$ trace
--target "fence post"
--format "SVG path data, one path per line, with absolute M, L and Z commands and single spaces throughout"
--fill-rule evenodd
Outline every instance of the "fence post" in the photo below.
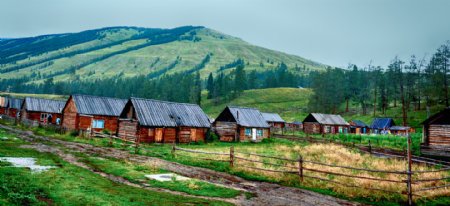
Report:
M 234 146 L 231 146 L 230 149 L 230 168 L 233 168 L 234 166 Z
M 303 182 L 303 159 L 301 155 L 299 155 L 298 163 L 299 165 L 299 169 L 298 174 L 300 178 L 300 181 Z
M 369 153 L 372 153 L 372 148 L 370 138 L 368 142 L 368 147 Z
M 176 149 L 175 142 L 172 146 L 172 148 L 171 152 L 172 158 L 175 158 L 175 153 Z
M 136 136 L 135 147 L 135 154 L 138 154 L 139 150 L 139 145 L 140 147 L 139 143 L 140 145 L 140 134 Z
M 412 181 L 412 163 L 411 146 L 411 137 L 409 134 L 407 140 L 408 141 L 407 146 L 407 159 L 408 163 L 407 174 L 407 183 L 408 201 L 408 205 L 412 205 L 412 185 L 411 187 Z
M 109 146 L 112 147 L 113 145 L 113 141 L 112 134 L 110 134 L 109 137 L 110 138 L 109 141 Z

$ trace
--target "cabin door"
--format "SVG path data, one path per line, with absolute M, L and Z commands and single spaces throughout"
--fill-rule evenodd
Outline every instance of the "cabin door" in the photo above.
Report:
M 163 128 L 156 128 L 155 137 L 155 142 L 160 143 L 162 142 L 163 136 Z
M 256 141 L 257 131 L 257 129 L 256 128 L 252 128 L 252 140 L 255 141 Z

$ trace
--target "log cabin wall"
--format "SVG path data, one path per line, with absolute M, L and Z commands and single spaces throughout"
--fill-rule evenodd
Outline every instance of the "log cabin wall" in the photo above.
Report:
M 15 118 L 17 117 L 18 109 L 13 108 L 9 108 L 7 114 L 8 112 L 8 116 Z
M 44 120 L 41 120 L 41 114 L 47 114 L 52 116 L 51 121 L 47 123 L 56 124 L 57 117 L 58 118 L 62 119 L 62 114 L 54 113 L 47 113 L 31 111 L 22 110 L 21 119 L 28 119 L 28 120 L 40 122 L 44 122 Z
M 118 117 L 111 116 L 91 115 L 93 116 L 83 115 L 79 115 L 79 118 L 78 129 L 85 130 L 89 128 L 96 132 L 100 132 L 104 130 L 107 130 L 113 134 L 117 134 L 118 124 Z M 92 124 L 94 120 L 103 120 L 104 122 L 104 128 L 93 128 Z
M 450 125 L 442 125 L 432 124 L 434 125 L 429 125 L 428 132 L 428 141 L 429 145 L 443 145 L 450 146 Z
M 322 128 L 320 124 L 319 123 L 309 122 L 304 122 L 303 125 L 304 132 L 308 134 L 318 134 L 322 133 Z
M 248 142 L 253 141 L 252 138 L 252 130 L 255 129 L 258 131 L 258 130 L 262 130 L 262 136 L 259 136 L 257 131 L 256 140 L 255 142 L 259 142 L 263 140 L 265 138 L 269 138 L 270 136 L 270 130 L 267 128 L 255 128 L 243 127 L 239 127 L 239 140 L 242 142 Z M 245 132 L 246 129 L 250 129 L 250 135 L 246 135 Z
M 63 127 L 68 129 L 75 130 L 79 129 L 78 126 L 79 116 L 74 102 L 72 98 L 70 98 L 67 103 L 63 111 L 63 118 L 62 125 Z
M 232 122 L 216 121 L 214 125 L 215 132 L 218 134 L 220 141 L 231 142 L 235 141 L 235 139 L 237 135 L 238 126 L 237 126 L 236 122 Z
M 137 133 L 138 133 L 138 123 L 137 121 L 129 120 L 119 120 L 118 132 L 118 136 L 121 138 L 122 138 L 126 139 L 130 141 L 135 141 Z M 142 139 L 143 135 L 141 135 L 141 142 L 146 142 L 145 138 L 143 138 Z
M 0 115 L 2 115 L 6 114 L 6 108 L 4 107 L 0 107 Z

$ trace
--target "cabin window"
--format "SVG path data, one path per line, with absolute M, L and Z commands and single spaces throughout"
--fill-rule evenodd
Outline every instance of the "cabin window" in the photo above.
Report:
M 339 133 L 343 133 L 343 128 L 341 127 L 337 128 L 339 129 Z
M 263 135 L 263 130 L 259 129 L 257 131 L 257 136 L 262 137 Z
M 96 128 L 103 129 L 104 127 L 104 120 L 93 120 L 92 128 Z
M 41 113 L 40 118 L 41 121 L 47 120 L 48 116 L 48 114 L 46 113 Z
M 325 133 L 331 133 L 331 127 L 329 126 L 325 126 L 324 129 L 325 129 Z
M 247 136 L 251 136 L 251 128 L 245 128 L 245 135 Z

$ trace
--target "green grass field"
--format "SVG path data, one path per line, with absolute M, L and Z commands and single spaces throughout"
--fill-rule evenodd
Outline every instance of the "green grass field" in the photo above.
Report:
M 244 161 L 237 160 L 235 168 L 231 168 L 228 162 L 205 160 L 200 158 L 211 158 L 211 155 L 193 154 L 188 152 L 178 151 L 172 157 L 171 145 L 141 144 L 138 154 L 161 158 L 187 165 L 207 168 L 218 171 L 225 172 L 251 180 L 272 182 L 284 185 L 303 188 L 329 195 L 370 204 L 383 205 L 400 205 L 405 199 L 405 195 L 388 194 L 381 192 L 375 192 L 331 185 L 324 182 L 309 179 L 300 185 L 296 175 L 279 175 L 278 173 L 262 172 L 246 168 L 245 166 L 262 167 L 269 169 L 281 169 L 275 166 L 266 166 L 259 164 L 249 164 Z M 238 155 L 253 159 L 256 158 L 238 152 L 255 153 L 292 159 L 296 159 L 301 154 L 305 160 L 324 162 L 331 164 L 372 169 L 393 170 L 405 170 L 405 160 L 399 160 L 379 158 L 337 145 L 331 144 L 315 144 L 277 139 L 268 139 L 260 143 L 237 143 L 215 142 L 199 144 L 183 144 L 178 147 L 196 150 L 228 153 L 232 145 Z M 131 180 L 139 179 L 142 174 L 140 170 L 147 170 L 138 165 L 131 165 L 126 163 L 90 157 L 85 161 L 102 171 L 124 177 Z M 36 134 L 64 140 L 90 144 L 101 147 L 110 147 L 108 139 L 92 138 L 81 138 L 68 135 L 60 135 L 42 128 L 31 128 Z M 372 187 L 379 187 L 399 191 L 404 190 L 404 184 L 381 184 L 371 181 L 358 180 L 331 175 L 322 176 L 333 180 Z M 416 199 L 420 205 L 431 205 L 447 204 L 450 199 L 446 196 L 449 192 L 445 190 L 438 190 L 426 194 L 433 197 Z M 386 175 L 344 170 L 336 170 L 331 171 L 381 178 L 395 179 L 404 178 L 393 175 Z M 115 139 L 112 147 L 135 153 L 134 146 Z M 190 193 L 189 185 L 155 185 L 154 186 Z M 450 174 L 449 171 L 425 176 L 419 174 L 413 178 L 437 178 Z M 380 145 L 402 145 L 401 141 L 392 141 L 396 138 L 384 138 Z M 412 170 L 428 170 L 436 168 L 415 164 Z M 271 160 L 263 158 L 257 158 L 257 160 L 274 164 L 283 164 L 283 161 Z M 202 190 L 210 187 L 206 185 L 191 186 L 192 188 L 200 188 L 196 195 L 203 195 Z M 213 157 L 217 160 L 227 160 L 228 155 Z M 232 192 L 218 190 L 220 195 L 233 194 Z M 306 167 L 313 167 L 313 165 L 306 165 Z M 429 186 L 433 183 L 419 187 Z M 320 174 L 311 173 L 316 176 Z
M 179 196 L 161 192 L 155 192 L 115 183 L 85 169 L 72 165 L 49 153 L 42 153 L 29 149 L 20 148 L 21 145 L 25 145 L 26 143 L 14 138 L 14 135 L 9 134 L 0 129 L 0 136 L 5 136 L 11 138 L 8 140 L 0 140 L 0 157 L 32 157 L 37 159 L 38 164 L 55 166 L 58 167 L 47 171 L 38 173 L 34 173 L 24 168 L 18 168 L 10 167 L 6 164 L 0 164 L 0 204 L 5 205 L 112 205 L 206 205 L 230 205 L 227 203 Z

